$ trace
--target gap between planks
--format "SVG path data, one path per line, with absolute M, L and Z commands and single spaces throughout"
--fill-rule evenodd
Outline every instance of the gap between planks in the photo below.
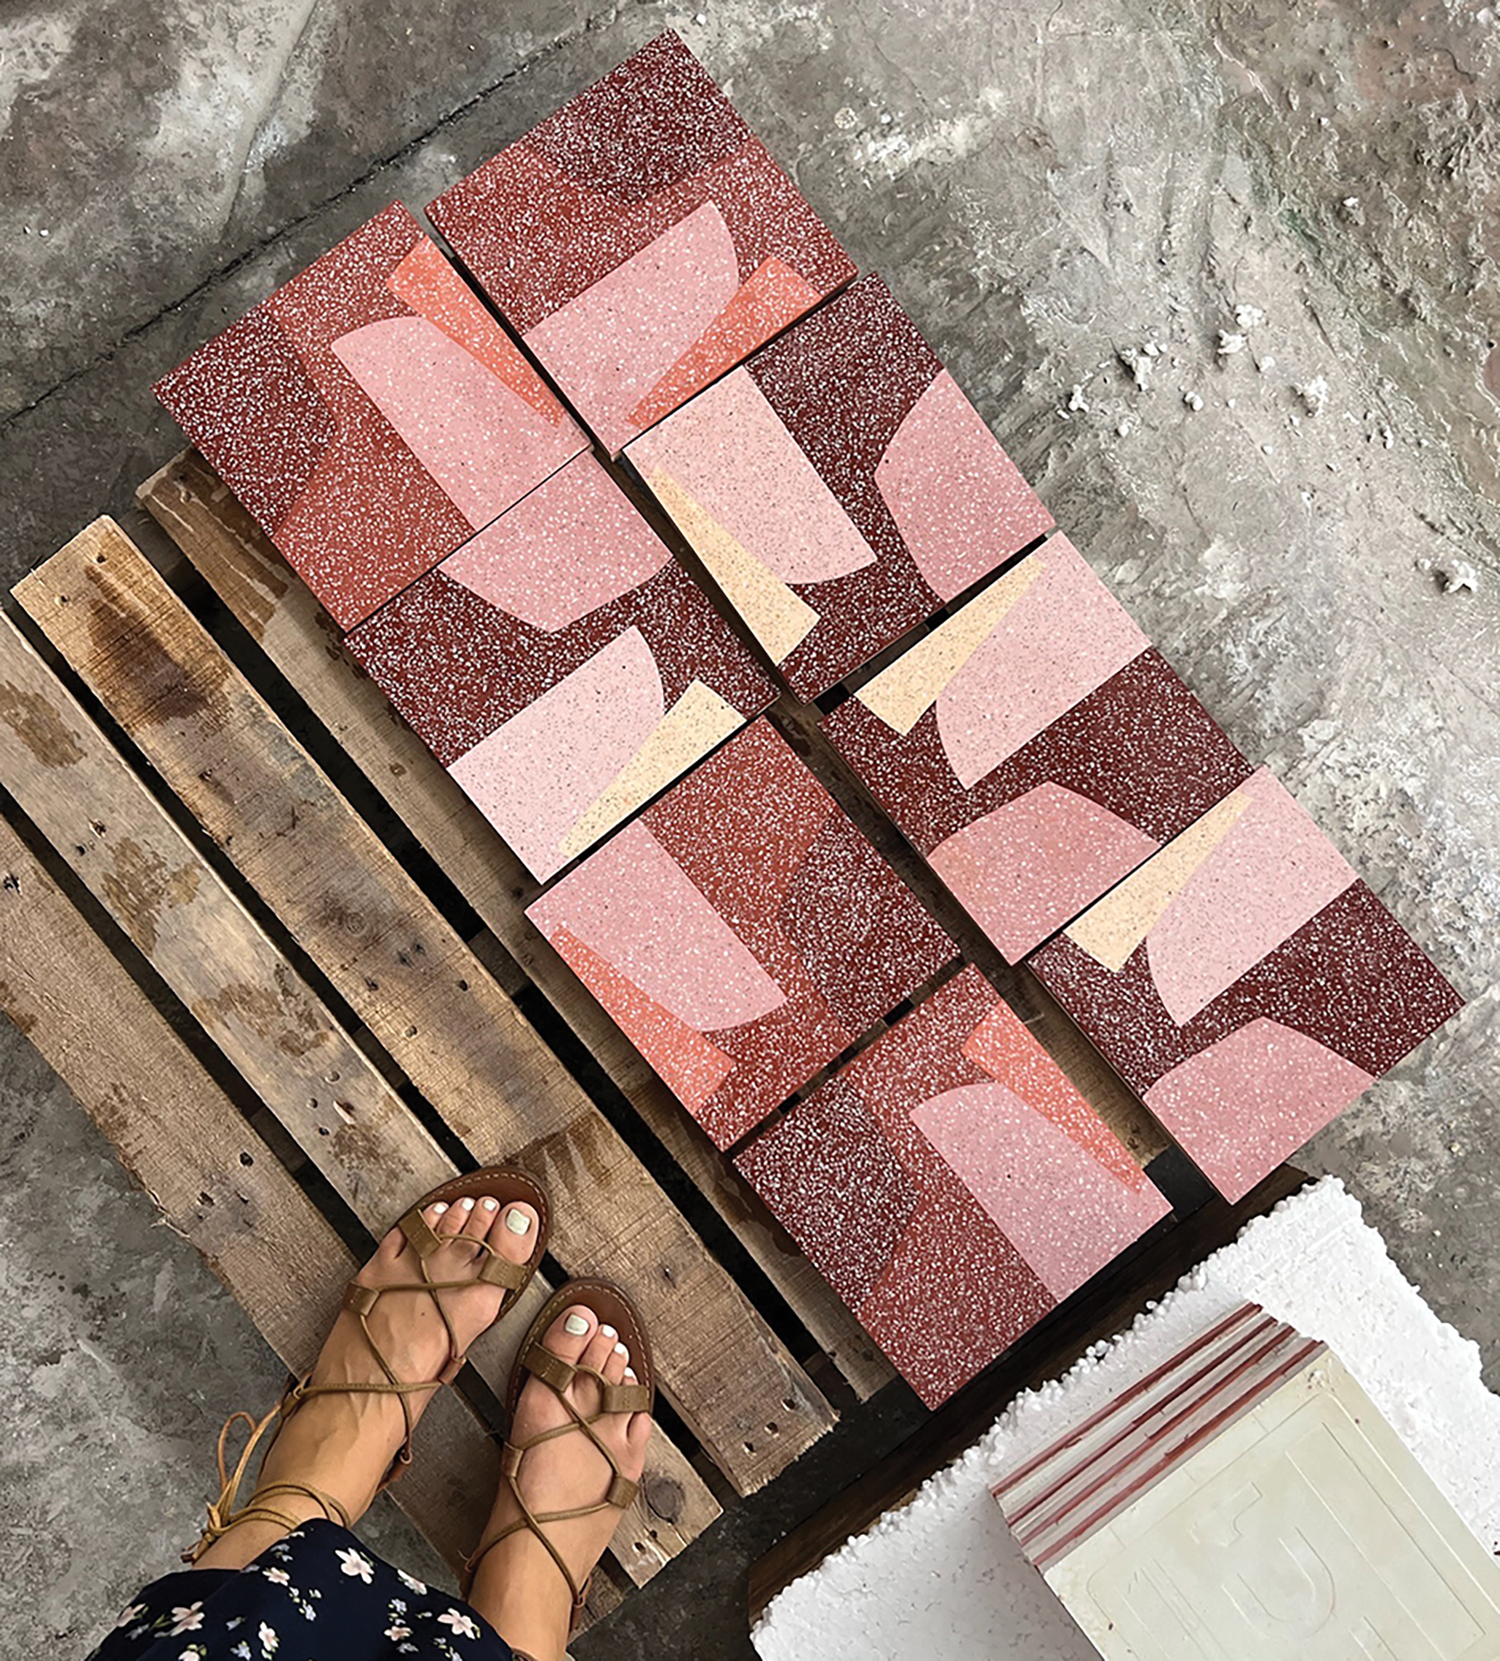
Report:
M 0 614 L 0 773 L 17 802 L 373 1236 L 378 1238 L 418 1196 L 457 1175 L 459 1169 L 330 1013 L 9 619 Z M 614 1550 L 627 1577 L 642 1585 L 721 1514 L 719 1504 L 679 1449 L 660 1431 L 653 1438 L 641 1491 L 615 1537 Z M 502 1324 L 485 1332 L 470 1349 L 470 1360 L 491 1391 L 502 1400 L 519 1341 L 552 1289 L 539 1274 Z
M 706 1197 L 861 1400 L 869 1397 L 896 1376 L 889 1362 L 754 1195 L 685 1113 L 608 1015 L 524 915 L 520 898 L 532 881 L 484 818 L 389 705 L 381 691 L 343 650 L 339 631 L 202 457 L 189 449 L 140 486 L 139 499 L 432 857 L 508 952 L 559 1012 L 615 1085 Z
M 480 1161 L 503 1156 L 534 1169 L 554 1200 L 553 1256 L 571 1273 L 616 1275 L 636 1297 L 657 1339 L 663 1392 L 740 1493 L 749 1493 L 776 1474 L 835 1422 L 828 1403 L 530 1024 L 202 627 L 113 522 L 100 519 L 19 584 L 14 592 L 29 614 L 350 1006 Z

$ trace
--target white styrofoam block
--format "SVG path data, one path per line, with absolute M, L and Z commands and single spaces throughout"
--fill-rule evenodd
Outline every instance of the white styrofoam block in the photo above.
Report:
M 1328 1176 L 1249 1225 L 1233 1244 L 1210 1257 L 1125 1333 L 1081 1361 L 1067 1376 L 1017 1398 L 980 1442 L 925 1485 L 909 1505 L 883 1519 L 774 1599 L 752 1636 L 762 1661 L 877 1661 L 933 1654 L 950 1661 L 1097 1661 L 1096 1653 L 1016 1546 L 988 1489 L 1002 1471 L 1045 1446 L 1069 1423 L 1090 1413 L 1246 1298 L 1335 1351 L 1489 1551 L 1500 1551 L 1500 1400 L 1483 1386 L 1479 1348 L 1436 1317 L 1391 1261 L 1382 1238 L 1363 1223 L 1359 1206 L 1338 1179 Z

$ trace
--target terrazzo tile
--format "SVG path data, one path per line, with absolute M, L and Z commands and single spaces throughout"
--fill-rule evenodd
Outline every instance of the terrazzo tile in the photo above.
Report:
M 526 912 L 719 1147 L 729 1147 L 958 953 L 955 946 L 767 721 L 761 719 L 716 753 L 532 905 Z
M 611 454 L 856 275 L 852 262 L 688 48 L 669 30 L 428 205 L 429 217 Z
M 355 630 L 347 638 L 350 651 L 536 877 L 544 880 L 572 861 L 771 702 L 776 688 L 597 461 L 581 455 Z
M 522 354 L 400 203 L 391 204 L 156 383 L 157 396 L 341 627 L 349 629 L 464 542 L 586 446 L 586 439 Z
M 1357 1655 L 1487 1661 L 1500 1643 L 1500 1568 L 1341 1361 L 1326 1346 L 1248 1304 L 1240 1305 L 1094 1415 L 1067 1428 L 1055 1443 L 1002 1476 L 993 1491 L 1021 1547 L 1103 1657 L 1115 1661 L 1196 1661 L 1206 1655 L 1275 1661 L 1292 1654 L 1318 1661 Z
M 864 278 L 632 444 L 626 454 L 798 695 L 811 700 L 988 574 L 1051 526 L 1050 516 L 880 277 Z
M 1008 960 L 1017 962 L 1250 776 L 1250 766 L 1065 537 L 1057 533 L 843 702 L 823 723 L 835 746 Z
M 1228 1199 L 1237 1200 L 1462 1006 L 1459 997 L 1270 772 L 1262 768 L 1027 961 L 1095 1046 Z
M 968 967 L 758 1137 L 735 1159 L 738 1168 L 923 1400 L 935 1408 L 1167 1213 L 1168 1204 L 979 971 Z

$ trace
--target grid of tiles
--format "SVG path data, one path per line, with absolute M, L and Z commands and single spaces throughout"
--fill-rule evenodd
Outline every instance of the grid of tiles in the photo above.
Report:
M 787 1101 L 956 959 L 957 948 L 766 720 L 777 684 L 587 446 L 625 459 L 787 686 L 813 699 L 957 605 L 826 718 L 827 736 L 1004 957 L 1026 962 L 1226 1196 L 1235 1199 L 1460 1007 L 1457 996 L 1269 773 L 1253 770 L 1072 546 L 879 276 L 857 277 L 850 259 L 679 39 L 668 32 L 441 196 L 427 211 L 526 350 L 520 349 L 399 203 L 366 224 L 160 381 L 157 393 L 341 626 L 356 657 L 546 890 L 527 912 L 709 1135 L 736 1163 L 928 1402 L 942 1399 L 1164 1214 L 1165 1202 L 975 969 L 967 968 L 787 1112 Z M 978 1346 L 953 1345 L 952 1309 L 971 1309 Z

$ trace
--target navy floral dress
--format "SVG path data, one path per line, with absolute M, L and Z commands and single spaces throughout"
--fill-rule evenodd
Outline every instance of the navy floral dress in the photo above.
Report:
M 243 1570 L 194 1569 L 167 1575 L 139 1593 L 95 1653 L 94 1661 L 409 1661 L 528 1661 L 504 1642 L 479 1613 L 462 1600 L 433 1589 L 380 1559 L 340 1525 L 318 1518 L 289 1533 Z

